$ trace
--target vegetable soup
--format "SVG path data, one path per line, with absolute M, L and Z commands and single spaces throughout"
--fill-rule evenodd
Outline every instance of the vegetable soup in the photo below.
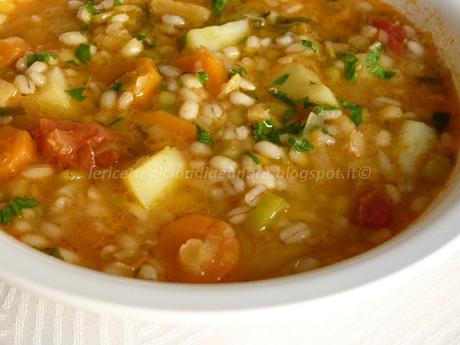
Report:
M 182 0 L 0 0 L 0 228 L 20 241 L 55 258 L 111 274 L 148 280 L 199 283 L 247 281 L 305 272 L 350 258 L 389 240 L 413 223 L 442 191 L 456 163 L 458 147 L 458 105 L 450 71 L 441 60 L 430 35 L 419 31 L 394 9 L 376 0 Z

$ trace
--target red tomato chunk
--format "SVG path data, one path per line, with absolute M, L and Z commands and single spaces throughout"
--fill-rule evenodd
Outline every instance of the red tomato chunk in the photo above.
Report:
M 110 130 L 96 123 L 74 123 L 67 121 L 56 121 L 45 119 L 41 119 L 39 125 L 37 139 L 40 152 L 44 157 L 52 163 L 62 168 L 80 168 L 88 171 L 95 168 L 103 168 L 111 166 L 119 161 L 121 153 L 119 146 L 117 144 L 118 137 Z
M 373 229 L 380 229 L 391 225 L 392 221 L 392 203 L 386 192 L 379 190 L 374 190 L 366 194 L 359 200 L 358 217 L 358 221 L 361 226 Z
M 370 21 L 371 25 L 381 30 L 386 32 L 388 35 L 388 48 L 394 53 L 398 55 L 402 53 L 405 37 L 405 33 L 403 28 L 398 24 L 385 20 L 378 19 L 374 19 Z

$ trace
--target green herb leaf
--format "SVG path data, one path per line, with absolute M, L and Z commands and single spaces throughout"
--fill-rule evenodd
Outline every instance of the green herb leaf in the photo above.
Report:
M 287 94 L 281 91 L 280 91 L 276 88 L 270 88 L 268 91 L 275 97 L 279 100 L 287 104 L 292 107 L 296 106 L 296 102 L 287 96 Z
M 239 65 L 235 65 L 234 67 L 229 69 L 228 73 L 229 73 L 230 78 L 237 74 L 238 74 L 243 77 L 244 77 L 247 75 L 247 71 L 246 70 L 243 66 Z
M 305 152 L 310 151 L 315 147 L 306 139 L 299 139 L 295 137 L 291 136 L 288 140 L 289 144 L 291 144 L 292 148 L 298 152 Z
M 118 117 L 116 118 L 107 124 L 106 127 L 111 128 L 115 126 L 124 120 L 124 117 Z
M 342 56 L 342 62 L 344 63 L 345 77 L 348 80 L 355 80 L 357 76 L 357 72 L 358 58 L 353 54 L 347 53 Z
M 114 7 L 116 6 L 120 6 L 124 4 L 124 1 L 122 0 L 114 0 L 114 4 L 113 2 Z
M 313 42 L 308 40 L 302 40 L 302 44 L 306 47 L 311 49 L 312 50 L 316 53 L 319 53 L 320 51 L 320 46 Z
M 198 141 L 204 144 L 209 145 L 213 145 L 214 143 L 214 141 L 210 133 L 208 132 L 204 129 L 197 125 L 197 131 Z
M 254 135 L 256 140 L 258 141 L 265 140 L 278 144 L 280 143 L 279 133 L 273 120 L 269 119 L 265 120 L 257 123 L 254 130 Z
M 0 209 L 0 224 L 9 224 L 15 217 L 20 216 L 23 209 L 28 209 L 36 207 L 39 203 L 37 200 L 33 199 L 20 198 L 16 198 L 4 207 Z
M 207 82 L 209 77 L 207 72 L 203 71 L 199 71 L 198 73 L 198 77 L 200 82 L 203 87 L 206 87 Z
M 371 46 L 370 50 L 367 57 L 367 68 L 370 73 L 382 79 L 390 79 L 395 76 L 395 72 L 386 70 L 381 66 L 380 61 L 381 56 L 382 52 L 382 44 L 379 42 Z
M 84 87 L 80 87 L 78 88 L 73 89 L 69 90 L 66 90 L 66 93 L 70 96 L 76 101 L 78 102 L 82 102 L 88 97 L 84 96 L 85 89 Z
M 340 100 L 340 104 L 345 108 L 349 110 L 350 110 L 350 118 L 356 126 L 359 126 L 363 121 L 363 108 L 356 104 L 352 103 L 342 100 Z
M 26 62 L 28 66 L 32 65 L 34 62 L 39 61 L 47 63 L 49 62 L 51 58 L 55 58 L 57 56 L 53 53 L 47 52 L 43 52 L 39 53 L 35 53 L 27 56 L 26 58 Z
M 95 13 L 94 1 L 93 0 L 89 0 L 85 7 L 86 11 L 92 15 Z
M 253 162 L 257 165 L 261 164 L 261 160 L 260 159 L 257 155 L 250 151 L 246 151 L 245 154 L 247 156 L 252 159 Z
M 111 87 L 111 91 L 112 90 L 119 92 L 123 91 L 124 86 L 122 82 L 118 82 L 114 83 Z
M 75 55 L 80 62 L 84 64 L 88 64 L 91 59 L 92 54 L 91 53 L 91 46 L 88 44 L 80 44 L 77 49 Z
M 333 110 L 337 110 L 339 109 L 335 106 L 329 105 L 319 105 L 321 106 L 317 106 L 311 111 L 317 115 L 319 115 L 324 111 Z
M 290 76 L 289 74 L 285 74 L 281 76 L 272 83 L 275 85 L 280 85 L 284 84 L 289 78 Z
M 282 116 L 282 122 L 286 123 L 293 119 L 295 114 L 295 109 L 293 108 L 289 108 Z
M 228 4 L 230 3 L 230 0 L 213 0 L 212 3 L 212 13 L 215 15 L 220 15 Z
M 136 36 L 136 38 L 139 40 L 143 42 L 150 48 L 152 48 L 156 46 L 157 44 L 156 40 L 144 33 L 141 33 Z
M 285 134 L 285 133 L 289 134 L 298 135 L 302 132 L 305 126 L 304 124 L 292 123 L 291 123 L 281 128 L 277 131 L 281 134 Z

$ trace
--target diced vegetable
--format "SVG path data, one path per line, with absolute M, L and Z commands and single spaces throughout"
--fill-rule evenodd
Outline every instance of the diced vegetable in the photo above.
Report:
M 176 100 L 176 96 L 175 93 L 167 91 L 161 91 L 158 95 L 155 102 L 157 108 L 160 110 L 167 112 L 171 112 L 173 108 L 173 106 Z
M 134 121 L 137 125 L 143 125 L 150 129 L 155 135 L 157 140 L 164 140 L 166 144 L 179 146 L 193 142 L 197 137 L 197 130 L 195 125 L 188 121 L 163 111 L 157 111 L 150 113 L 143 113 L 135 116 Z
M 3 80 L 4 79 L 0 79 L 0 107 L 5 107 L 10 99 L 16 94 L 16 89 L 13 84 Z
M 337 100 L 331 90 L 326 86 L 322 82 L 318 75 L 312 70 L 307 68 L 301 64 L 297 63 L 293 63 L 281 69 L 275 76 L 275 80 L 286 74 L 290 76 L 282 85 L 277 86 L 277 89 L 281 92 L 285 94 L 291 99 L 298 101 L 307 98 L 311 102 L 315 104 L 323 104 L 337 106 L 338 104 Z
M 91 59 L 92 55 L 91 51 L 91 47 L 89 44 L 83 43 L 85 44 L 80 44 L 77 48 L 75 54 L 76 58 L 82 63 L 84 64 L 88 64 Z
M 367 58 L 367 68 L 370 73 L 381 79 L 390 79 L 395 76 L 395 72 L 385 70 L 380 63 L 380 60 L 382 52 L 382 45 L 379 41 L 370 47 L 369 52 Z
M 391 225 L 393 219 L 392 212 L 392 204 L 389 197 L 385 191 L 377 190 L 372 190 L 360 198 L 358 206 L 358 221 L 361 226 L 373 229 L 379 229 L 387 227 Z
M 9 224 L 16 217 L 20 216 L 23 209 L 28 209 L 36 207 L 40 203 L 34 199 L 16 198 L 0 209 L 0 224 Z
M 214 141 L 210 133 L 205 130 L 199 126 L 197 126 L 197 133 L 198 141 L 204 144 L 209 145 L 213 145 L 214 143 Z
M 209 19 L 211 12 L 207 8 L 194 4 L 186 2 L 171 0 L 152 0 L 150 3 L 150 8 L 153 13 L 158 15 L 169 14 L 173 14 L 178 15 L 184 18 L 188 24 L 190 24 L 193 26 L 199 26 L 205 23 Z
M 5 181 L 13 177 L 22 170 L 32 163 L 35 158 L 35 146 L 31 136 L 27 131 L 20 130 L 9 126 L 0 127 L 0 181 Z
M 230 2 L 230 0 L 212 0 L 212 11 L 213 15 L 219 15 L 223 12 L 225 8 Z
M 424 178 L 428 181 L 434 183 L 440 182 L 444 180 L 448 176 L 452 169 L 452 163 L 450 159 L 446 157 L 442 156 L 435 156 L 428 161 L 425 165 L 422 172 Z
M 66 90 L 66 93 L 74 99 L 75 101 L 79 102 L 83 102 L 87 97 L 84 95 L 85 89 L 84 87 L 79 87 L 74 89 L 68 90 Z
M 245 223 L 245 229 L 252 233 L 259 233 L 268 230 L 272 224 L 276 221 L 276 219 L 286 211 L 288 207 L 288 203 L 281 197 L 274 194 L 270 192 L 265 192 L 262 196 L 259 202 L 256 207 L 249 212 L 247 219 Z
M 23 40 L 19 39 L 9 38 L 4 39 L 0 39 L 0 68 L 4 68 L 10 66 L 16 62 L 29 48 L 27 44 Z
M 232 226 L 220 220 L 197 214 L 190 214 L 182 217 L 166 225 L 159 233 L 157 246 L 155 251 L 161 263 L 168 268 L 168 280 L 187 282 L 218 282 L 225 278 L 236 266 L 239 260 L 239 244 Z
M 193 51 L 204 47 L 212 51 L 219 51 L 228 46 L 236 45 L 250 34 L 250 25 L 248 19 L 242 19 L 244 20 L 234 21 L 218 26 L 211 26 L 190 30 L 186 35 L 186 49 Z
M 399 164 L 402 170 L 406 173 L 412 175 L 416 172 L 419 165 L 420 160 L 424 154 L 428 153 L 430 149 L 432 149 L 437 140 L 436 131 L 424 123 L 412 120 L 406 120 L 402 125 L 399 133 L 397 149 L 399 154 Z
M 141 205 L 147 208 L 152 209 L 160 204 L 175 187 L 183 180 L 186 167 L 186 163 L 180 151 L 172 147 L 165 147 L 162 151 L 158 152 L 151 156 L 144 157 L 139 160 L 130 168 L 124 181 L 127 188 Z
M 342 61 L 344 65 L 345 78 L 352 81 L 356 79 L 357 75 L 357 68 L 359 60 L 358 59 L 354 54 L 348 53 L 349 54 L 344 54 L 342 57 Z
M 402 53 L 405 37 L 405 32 L 402 26 L 398 24 L 385 20 L 378 19 L 374 19 L 370 21 L 371 25 L 381 30 L 385 31 L 388 35 L 388 46 L 391 51 L 397 54 Z

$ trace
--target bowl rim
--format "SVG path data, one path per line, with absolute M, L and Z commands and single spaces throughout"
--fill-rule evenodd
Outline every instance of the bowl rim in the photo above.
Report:
M 460 186 L 455 191 L 444 197 L 425 217 L 393 239 L 363 254 L 327 267 L 307 273 L 259 281 L 208 285 L 159 282 L 150 282 L 134 279 L 113 276 L 63 262 L 28 247 L 5 233 L 0 233 L 0 262 L 7 263 L 0 266 L 0 275 L 10 282 L 43 295 L 91 310 L 112 310 L 115 314 L 146 315 L 159 314 L 172 316 L 209 315 L 246 313 L 253 311 L 282 308 L 287 306 L 315 301 L 367 285 L 402 270 L 439 250 L 458 236 L 458 223 L 460 219 L 460 201 L 458 197 Z

